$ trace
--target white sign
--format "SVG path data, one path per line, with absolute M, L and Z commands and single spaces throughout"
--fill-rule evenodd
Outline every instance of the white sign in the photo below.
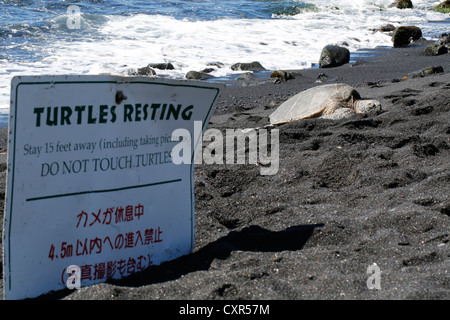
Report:
M 4 290 L 6 299 L 19 299 L 38 296 L 54 290 L 65 289 L 69 283 L 72 288 L 78 283 L 84 286 L 105 281 L 110 278 L 120 278 L 192 252 L 194 240 L 193 164 L 176 164 L 172 162 L 171 151 L 181 141 L 172 141 L 172 131 L 182 128 L 190 132 L 195 143 L 203 132 L 194 132 L 194 122 L 202 120 L 204 131 L 223 86 L 219 84 L 138 77 L 102 76 L 61 76 L 15 77 L 12 82 L 7 191 L 4 227 Z

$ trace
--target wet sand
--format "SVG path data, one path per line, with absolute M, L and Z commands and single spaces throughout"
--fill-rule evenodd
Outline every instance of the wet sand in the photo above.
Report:
M 224 130 L 232 128 L 263 128 L 268 125 L 268 117 L 281 103 L 302 90 L 317 85 L 318 74 L 325 74 L 323 84 L 340 82 L 353 85 L 364 98 L 379 99 L 384 110 L 372 115 L 357 115 L 350 119 L 336 120 L 308 119 L 277 126 L 279 130 L 279 171 L 276 175 L 262 176 L 258 165 L 195 165 L 196 244 L 193 254 L 148 269 L 130 277 L 72 291 L 65 290 L 42 298 L 60 299 L 155 300 L 228 300 L 243 299 L 250 300 L 421 299 L 449 300 L 450 296 L 450 66 L 449 54 L 432 57 L 424 55 L 425 42 L 405 48 L 377 50 L 379 54 L 337 68 L 300 70 L 295 79 L 276 85 L 272 80 L 259 78 L 239 82 L 234 86 L 228 86 L 220 97 L 209 127 Z M 369 289 L 367 268 L 375 263 L 381 272 L 380 289 Z M 4 207 L 6 168 L 6 154 L 0 154 L 1 202 Z M 427 66 L 443 66 L 444 72 L 423 77 L 413 75 Z M 0 152 L 7 149 L 7 128 L 0 129 Z

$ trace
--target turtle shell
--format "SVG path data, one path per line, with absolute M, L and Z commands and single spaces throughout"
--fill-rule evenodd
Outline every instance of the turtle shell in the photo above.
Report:
M 339 83 L 337 84 L 328 84 L 315 87 L 308 89 L 297 94 L 280 105 L 270 116 L 270 124 L 278 124 L 301 119 L 319 117 L 331 102 L 336 101 L 348 102 L 353 99 L 360 99 L 359 93 L 352 87 L 346 84 Z

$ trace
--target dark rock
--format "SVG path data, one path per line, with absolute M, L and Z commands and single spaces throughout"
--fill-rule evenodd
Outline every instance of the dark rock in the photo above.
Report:
M 433 44 L 426 47 L 425 54 L 429 56 L 435 56 L 445 54 L 448 52 L 447 46 L 442 45 Z
M 442 66 L 432 66 L 424 69 L 418 74 L 421 76 L 426 76 L 439 73 L 443 73 L 444 71 Z
M 186 73 L 185 77 L 186 79 L 195 80 L 203 80 L 208 79 L 213 77 L 213 76 L 206 73 L 194 71 L 190 71 Z
M 155 63 L 153 64 L 149 64 L 148 67 L 149 67 L 162 70 L 172 70 L 176 69 L 174 67 L 171 63 Z
M 156 75 L 156 72 L 149 66 L 145 66 L 147 67 L 139 68 L 136 70 L 129 70 L 128 73 L 129 75 L 136 76 L 149 76 Z
M 270 78 L 275 78 L 275 83 L 280 83 L 285 82 L 291 79 L 295 79 L 294 75 L 283 70 L 276 70 L 271 73 Z
M 450 48 L 450 34 L 446 33 L 444 33 L 439 36 L 440 39 L 439 42 L 440 45 L 445 45 L 449 50 Z
M 206 65 L 209 66 L 213 66 L 218 68 L 222 68 L 226 66 L 223 63 L 219 62 L 215 61 L 217 62 L 211 62 Z
M 326 74 L 322 73 L 320 73 L 320 75 L 319 73 L 315 82 L 316 83 L 321 83 L 325 81 L 328 77 Z
M 400 9 L 413 8 L 413 4 L 411 0 L 399 0 L 395 1 L 388 6 L 388 8 L 396 7 L 396 8 Z
M 415 26 L 399 26 L 394 32 L 393 37 L 392 35 L 393 46 L 395 47 L 399 47 L 406 46 L 410 44 L 411 40 L 419 40 L 422 36 L 422 32 L 420 28 Z
M 388 25 L 381 26 L 378 30 L 382 32 L 391 32 L 395 30 L 396 29 L 394 25 L 390 24 L 386 24 Z
M 350 51 L 346 48 L 338 46 L 332 45 L 328 45 L 323 48 L 319 61 L 319 66 L 322 68 L 327 68 L 340 66 L 349 62 L 350 60 Z
M 210 73 L 214 71 L 216 69 L 212 68 L 206 68 L 201 71 L 203 73 Z
M 450 13 L 450 0 L 446 0 L 439 4 L 434 7 L 433 8 L 434 11 L 445 13 Z
M 417 71 L 410 74 L 410 76 L 414 78 L 418 77 L 422 77 L 429 76 L 434 74 L 443 73 L 444 71 L 443 67 L 441 66 L 431 66 L 426 68 L 425 68 L 422 70 Z
M 237 63 L 231 66 L 231 69 L 234 71 L 264 71 L 266 70 L 259 62 L 255 61 L 256 62 L 246 63 Z

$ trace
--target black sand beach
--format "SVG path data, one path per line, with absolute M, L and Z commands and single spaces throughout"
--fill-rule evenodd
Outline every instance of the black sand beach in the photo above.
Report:
M 378 55 L 336 68 L 300 70 L 295 79 L 276 85 L 271 79 L 241 81 L 235 86 L 228 86 L 220 97 L 209 127 L 223 130 L 231 128 L 260 128 L 268 125 L 268 116 L 285 100 L 304 89 L 316 86 L 319 74 L 325 74 L 322 84 L 340 82 L 355 86 L 362 97 L 381 100 L 383 110 L 373 115 L 357 115 L 350 119 L 338 120 L 311 119 L 298 121 L 278 126 L 280 139 L 280 166 L 277 175 L 260 176 L 260 167 L 255 165 L 196 165 L 195 172 L 196 243 L 192 254 L 147 270 L 119 281 L 113 281 L 73 291 L 64 291 L 42 297 L 51 299 L 164 300 L 178 299 L 183 300 L 243 299 L 254 300 L 360 300 L 416 300 L 448 300 L 450 295 L 450 54 L 427 57 L 424 53 L 426 43 L 420 42 L 406 48 L 380 49 Z M 4 207 L 6 168 L 7 128 L 2 128 L 0 142 L 1 206 Z M 380 289 L 369 289 L 367 268 L 375 263 L 381 269 Z M 444 72 L 421 77 L 417 72 L 431 66 L 442 66 Z

